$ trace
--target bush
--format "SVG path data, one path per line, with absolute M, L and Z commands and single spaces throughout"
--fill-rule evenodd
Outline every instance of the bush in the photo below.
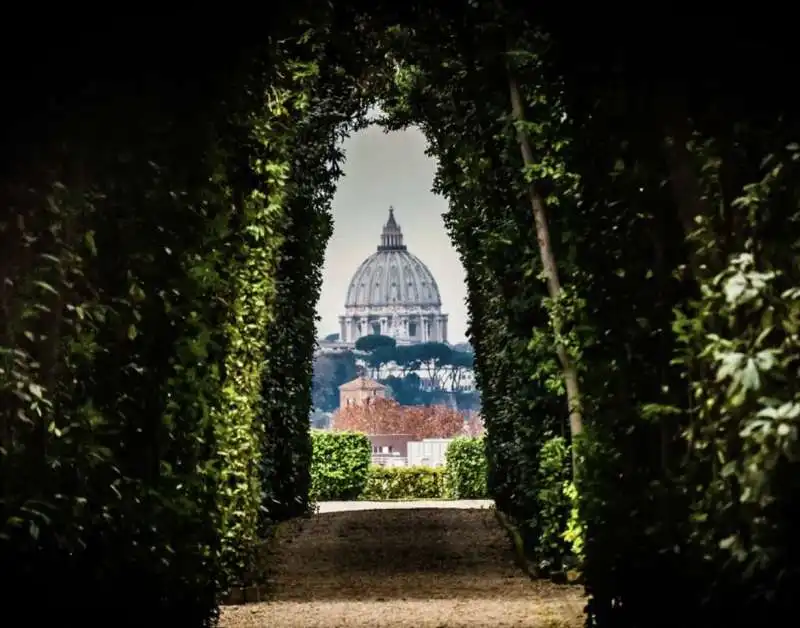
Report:
M 440 468 L 415 467 L 386 468 L 377 466 L 370 467 L 367 483 L 361 498 L 367 500 L 418 499 L 442 499 L 445 495 L 444 470 Z
M 483 439 L 476 437 L 458 437 L 451 442 L 446 452 L 445 483 L 445 492 L 448 497 L 454 499 L 480 499 L 488 497 L 487 480 L 487 464 Z
M 312 436 L 311 490 L 310 497 L 314 500 L 345 500 L 358 498 L 362 493 L 367 482 L 371 460 L 371 445 L 366 435 L 353 432 L 331 432 L 313 430 Z

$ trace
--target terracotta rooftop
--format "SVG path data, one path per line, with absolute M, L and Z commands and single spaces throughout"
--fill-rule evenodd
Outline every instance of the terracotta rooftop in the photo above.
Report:
M 387 388 L 378 382 L 369 378 L 363 377 L 359 377 L 351 381 L 341 385 L 338 389 L 347 391 L 354 390 L 382 390 Z

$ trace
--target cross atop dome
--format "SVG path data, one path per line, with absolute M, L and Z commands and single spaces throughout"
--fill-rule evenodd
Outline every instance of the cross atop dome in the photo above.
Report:
M 381 237 L 381 243 L 378 247 L 377 251 L 396 250 L 406 250 L 406 247 L 403 243 L 403 236 L 401 228 L 397 223 L 394 216 L 394 209 L 391 205 L 389 208 L 389 217 L 387 223 L 384 225 Z

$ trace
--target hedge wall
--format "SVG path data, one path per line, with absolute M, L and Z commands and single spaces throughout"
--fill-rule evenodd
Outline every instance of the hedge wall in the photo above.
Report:
M 559 495 L 577 495 L 583 559 L 592 625 L 608 627 L 775 624 L 797 614 L 800 555 L 796 548 L 800 509 L 797 365 L 800 298 L 798 189 L 800 108 L 790 84 L 792 38 L 779 29 L 734 29 L 692 19 L 658 31 L 585 21 L 512 1 L 459 3 L 299 3 L 297 23 L 280 7 L 262 38 L 266 51 L 177 45 L 172 31 L 167 41 L 125 42 L 119 56 L 103 33 L 59 47 L 40 67 L 8 66 L 0 195 L 0 323 L 0 561 L 19 567 L 5 592 L 27 615 L 58 608 L 62 619 L 92 623 L 90 599 L 126 609 L 120 621 L 211 624 L 219 591 L 245 570 L 261 523 L 302 510 L 308 477 L 307 388 L 313 302 L 326 227 L 325 206 L 337 168 L 326 169 L 338 123 L 379 92 L 387 127 L 421 126 L 439 166 L 434 188 L 449 200 L 446 222 L 466 269 L 470 326 L 485 420 L 490 494 L 523 528 L 533 552 L 544 555 L 565 509 Z M 560 434 L 576 454 L 575 484 L 558 492 L 565 446 L 546 444 Z M 740 68 L 751 66 L 754 49 L 766 60 L 742 90 Z M 356 495 L 359 489 L 331 470 L 337 490 Z M 365 483 L 369 458 L 358 451 L 358 481 Z M 131 579 L 143 583 L 134 600 L 128 593 Z M 654 573 L 671 586 L 652 586 Z M 680 40 L 680 54 L 664 56 Z
M 448 446 L 446 453 L 445 478 L 445 494 L 451 499 L 483 499 L 488 497 L 487 480 L 487 468 L 485 452 L 485 446 L 483 438 L 474 438 L 460 437 L 454 439 Z
M 34 120 L 10 129 L 0 184 L 4 214 L 0 221 L 0 402 L 0 563 L 17 567 L 6 592 L 7 612 L 45 621 L 56 608 L 61 620 L 90 623 L 114 607 L 119 625 L 140 625 L 157 619 L 181 625 L 211 625 L 224 588 L 246 577 L 258 539 L 260 514 L 282 517 L 304 499 L 302 439 L 307 437 L 307 414 L 293 408 L 279 417 L 262 406 L 265 366 L 278 363 L 283 339 L 270 337 L 280 295 L 275 281 L 279 265 L 288 258 L 286 223 L 292 137 L 284 131 L 302 117 L 303 90 L 286 91 L 268 70 L 271 51 L 226 51 L 190 48 L 174 57 L 152 40 L 150 52 L 135 55 L 138 67 L 113 56 L 70 47 L 70 66 L 85 74 L 82 80 L 50 75 L 46 94 L 14 89 L 19 121 Z M 289 456 L 289 464 L 268 464 L 284 474 L 276 491 L 258 465 L 268 448 Z M 283 77 L 292 84 L 308 67 L 298 63 Z M 314 252 L 301 274 L 309 276 L 321 256 Z M 313 294 L 313 279 L 294 293 Z M 302 376 L 290 384 L 301 399 Z M 127 79 L 109 85 L 102 77 L 112 75 Z M 141 583 L 131 598 L 130 582 Z
M 800 509 L 789 505 L 800 497 L 797 368 L 798 342 L 798 187 L 800 119 L 796 98 L 777 77 L 788 73 L 789 43 L 766 28 L 717 29 L 709 22 L 672 22 L 669 29 L 631 31 L 620 24 L 581 28 L 560 12 L 534 12 L 523 2 L 474 2 L 457 9 L 415 5 L 413 25 L 398 37 L 397 69 L 386 108 L 394 128 L 420 123 L 439 166 L 435 187 L 450 203 L 446 221 L 466 268 L 472 340 L 486 426 L 491 490 L 499 506 L 526 528 L 526 546 L 551 563 L 567 550 L 557 538 L 574 495 L 580 517 L 567 516 L 571 546 L 582 554 L 591 626 L 766 625 L 797 614 L 800 560 L 795 541 Z M 755 73 L 758 88 L 741 92 L 734 69 L 746 63 L 756 47 L 774 62 L 771 73 Z M 575 452 L 575 484 L 563 487 L 566 444 Z M 678 32 L 685 43 L 680 58 L 662 56 Z M 717 48 L 730 53 L 723 64 L 699 62 Z M 653 586 L 654 573 L 670 587 Z
M 355 499 L 374 500 L 429 499 L 477 499 L 486 497 L 486 461 L 481 438 L 455 438 L 448 448 L 446 467 L 441 468 L 419 467 L 404 467 L 394 468 L 371 465 L 371 447 L 367 436 L 358 433 L 321 431 L 313 430 L 312 435 L 313 453 L 311 471 L 312 485 L 312 498 L 319 500 L 340 500 Z M 453 455 L 449 450 L 455 446 Z
M 388 468 L 373 466 L 369 471 L 367 482 L 363 492 L 359 495 L 359 499 L 368 500 L 410 500 L 441 499 L 445 497 L 444 470 L 439 468 L 419 467 L 410 467 Z
M 343 500 L 356 499 L 364 491 L 370 470 L 372 450 L 371 443 L 365 434 L 350 432 L 334 432 L 318 430 L 312 430 L 311 498 L 315 500 Z
M 306 510 L 311 481 L 310 471 L 312 451 L 308 417 L 312 409 L 311 394 L 312 365 L 317 335 L 316 305 L 319 298 L 322 280 L 321 272 L 327 243 L 332 233 L 331 203 L 344 157 L 339 145 L 343 135 L 356 124 L 362 104 L 351 96 L 353 78 L 331 63 L 319 64 L 314 61 L 327 55 L 325 42 L 317 40 L 317 50 L 300 47 L 292 48 L 301 64 L 287 75 L 287 83 L 307 96 L 299 107 L 301 111 L 286 129 L 287 163 L 296 165 L 287 174 L 287 193 L 284 216 L 278 230 L 281 240 L 276 277 L 277 290 L 275 307 L 267 328 L 272 350 L 262 378 L 263 397 L 260 418 L 268 428 L 263 450 L 262 466 L 266 523 L 298 515 Z

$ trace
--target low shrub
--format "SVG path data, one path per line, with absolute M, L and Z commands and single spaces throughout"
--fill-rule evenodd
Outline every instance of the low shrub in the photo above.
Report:
M 353 432 L 334 432 L 314 430 L 312 434 L 312 454 L 310 499 L 315 500 L 347 500 L 359 498 L 367 483 L 371 460 L 371 445 L 366 435 Z
M 483 438 L 479 437 L 457 437 L 449 445 L 446 452 L 445 483 L 445 493 L 448 498 L 457 499 L 482 499 L 488 497 L 487 478 L 487 463 Z
M 427 467 L 408 467 L 390 468 L 374 466 L 370 468 L 367 484 L 360 498 L 366 500 L 421 499 L 440 499 L 445 497 L 444 477 L 445 473 L 444 469 Z

